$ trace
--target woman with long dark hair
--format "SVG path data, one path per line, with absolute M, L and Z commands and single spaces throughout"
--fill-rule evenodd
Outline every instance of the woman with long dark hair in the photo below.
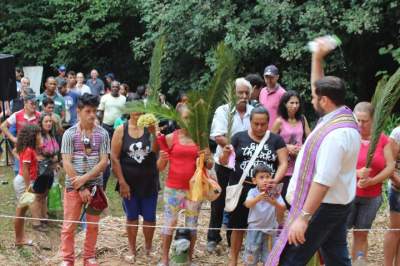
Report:
M 56 170 L 59 160 L 60 147 L 53 133 L 54 121 L 50 113 L 43 113 L 39 119 L 39 125 L 41 129 L 42 143 L 41 147 L 38 150 L 38 159 L 39 171 L 38 176 L 33 185 L 33 190 L 36 196 L 36 200 L 32 207 L 32 217 L 37 218 L 47 218 L 47 198 L 48 192 L 54 181 L 54 171 Z M 44 221 L 35 220 L 33 223 L 33 228 L 38 231 L 47 232 L 46 222 Z
M 311 132 L 307 121 L 305 117 L 302 113 L 302 103 L 299 94 L 295 91 L 289 90 L 281 98 L 278 108 L 278 117 L 272 127 L 271 132 L 278 134 L 282 137 L 286 144 L 288 151 L 288 166 L 286 174 L 282 181 L 283 183 L 282 196 L 286 203 L 288 208 L 289 208 L 285 198 L 288 185 L 294 169 L 296 158 L 306 138 Z
M 31 189 L 31 185 L 37 178 L 37 164 L 38 166 L 37 157 L 37 150 L 41 145 L 41 139 L 40 128 L 36 125 L 27 125 L 19 131 L 17 140 L 16 149 L 20 159 L 19 162 L 20 166 L 18 175 L 14 179 L 13 183 L 18 203 L 16 209 L 16 217 L 24 217 L 29 206 L 20 206 L 19 201 L 24 192 Z M 14 222 L 15 236 L 15 246 L 32 245 L 32 240 L 25 239 L 24 232 L 24 219 L 20 218 L 16 218 Z

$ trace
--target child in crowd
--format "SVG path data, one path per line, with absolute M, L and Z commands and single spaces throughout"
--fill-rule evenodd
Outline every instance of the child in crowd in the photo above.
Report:
M 286 208 L 285 204 L 277 189 L 272 186 L 272 177 L 271 170 L 266 165 L 262 164 L 256 166 L 253 171 L 253 176 L 252 180 L 256 187 L 249 190 L 246 200 L 243 204 L 249 209 L 248 224 L 248 229 L 250 229 L 247 233 L 245 245 L 245 250 L 244 257 L 245 265 L 257 265 L 258 262 L 266 262 L 269 252 L 269 248 L 268 241 L 271 237 L 273 241 L 276 234 L 275 230 L 283 221 L 284 215 Z
M 19 156 L 19 163 L 20 165 L 18 174 L 15 178 L 13 183 L 16 196 L 18 202 L 25 191 L 31 190 L 31 184 L 36 180 L 38 173 L 38 163 L 36 150 L 42 145 L 41 131 L 38 125 L 27 125 L 22 128 L 18 134 L 16 149 Z M 15 242 L 15 246 L 32 245 L 32 240 L 25 239 L 24 232 L 24 219 L 16 218 L 14 223 L 15 235 L 16 239 Z M 16 217 L 24 217 L 29 206 L 21 207 L 17 203 L 16 213 Z

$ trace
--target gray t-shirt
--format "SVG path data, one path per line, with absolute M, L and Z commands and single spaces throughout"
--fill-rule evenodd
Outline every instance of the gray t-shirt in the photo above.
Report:
M 102 80 L 98 78 L 94 81 L 92 80 L 94 79 L 88 79 L 86 83 L 86 84 L 90 89 L 92 94 L 98 96 L 104 94 L 104 84 Z
M 275 207 L 266 201 L 260 200 L 254 207 L 249 209 L 248 224 L 248 229 L 260 229 L 262 232 L 273 235 L 276 233 L 273 231 L 268 231 L 268 229 L 276 229 L 278 226 Z M 256 197 L 260 194 L 260 192 L 257 187 L 256 187 L 249 190 L 246 200 L 254 199 Z M 278 203 L 283 205 L 285 203 L 280 195 L 277 199 Z
M 99 126 L 97 126 L 93 129 L 92 134 L 90 138 L 91 152 L 87 155 L 85 151 L 84 145 L 82 139 L 82 135 L 78 125 L 75 125 L 70 128 L 66 130 L 63 136 L 61 148 L 61 154 L 72 154 L 72 163 L 74 168 L 78 175 L 82 175 L 86 173 L 91 170 L 94 166 L 98 164 L 100 160 L 100 155 L 106 154 L 110 154 L 110 142 L 108 134 L 106 130 Z M 102 172 L 98 177 L 87 182 L 84 186 L 89 187 L 95 185 L 102 186 L 103 184 Z M 66 175 L 65 184 L 66 190 L 73 190 L 73 187 L 71 183 L 70 177 Z

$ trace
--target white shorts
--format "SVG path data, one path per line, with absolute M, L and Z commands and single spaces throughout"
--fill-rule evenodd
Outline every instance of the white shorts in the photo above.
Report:
M 18 175 L 14 178 L 13 183 L 13 184 L 17 200 L 17 202 L 18 202 L 23 193 L 26 191 L 26 187 L 25 182 L 23 176 L 19 175 Z

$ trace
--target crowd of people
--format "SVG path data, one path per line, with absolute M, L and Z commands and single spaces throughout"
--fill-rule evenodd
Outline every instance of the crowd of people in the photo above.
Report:
M 370 166 L 366 168 L 366 159 L 371 139 L 374 109 L 370 102 L 358 102 L 353 111 L 344 105 L 345 93 L 344 82 L 338 77 L 324 76 L 323 59 L 332 49 L 320 39 L 316 39 L 321 47 L 312 54 L 311 85 L 312 105 L 320 117 L 313 130 L 303 112 L 303 102 L 296 90 L 287 90 L 279 84 L 279 68 L 270 64 L 264 69 L 263 76 L 252 74 L 237 78 L 234 85 L 237 100 L 232 111 L 229 103 L 219 106 L 216 110 L 211 125 L 210 140 L 216 144 L 216 150 L 199 148 L 185 129 L 176 128 L 169 121 L 143 128 L 137 125 L 142 112 L 122 113 L 126 102 L 146 99 L 149 92 L 146 86 L 141 86 L 133 93 L 127 84 L 118 82 L 112 73 L 106 74 L 104 82 L 100 79 L 97 70 L 93 69 L 85 83 L 83 72 L 76 73 L 62 65 L 58 69 L 58 77 L 46 77 L 43 94 L 36 96 L 30 86 L 30 79 L 17 69 L 18 97 L 5 105 L 4 113 L 9 117 L 1 124 L 2 135 L 10 141 L 14 161 L 14 186 L 17 202 L 27 189 L 36 195 L 29 208 L 34 219 L 32 227 L 41 232 L 48 232 L 47 217 L 47 194 L 62 167 L 66 175 L 63 205 L 64 221 L 61 231 L 61 252 L 64 266 L 74 265 L 75 256 L 74 237 L 77 224 L 69 222 L 84 218 L 87 222 L 83 253 L 84 266 L 97 266 L 95 250 L 101 212 L 108 207 L 104 192 L 112 171 L 117 181 L 116 189 L 121 196 L 122 208 L 126 216 L 129 253 L 124 256 L 126 262 L 133 263 L 138 255 L 136 241 L 140 216 L 142 217 L 146 256 L 154 256 L 153 241 L 159 192 L 163 193 L 162 245 L 159 266 L 169 266 L 173 229 L 177 225 L 180 213 L 184 212 L 185 224 L 190 230 L 189 262 L 192 263 L 197 234 L 196 229 L 202 202 L 189 200 L 190 181 L 195 172 L 198 156 L 204 155 L 206 168 L 215 173 L 222 192 L 211 204 L 207 237 L 207 251 L 214 252 L 222 240 L 220 229 L 225 223 L 229 250 L 229 266 L 239 264 L 244 237 L 243 262 L 247 265 L 256 265 L 260 262 L 270 265 L 306 265 L 312 258 L 324 265 L 351 265 L 351 260 L 368 259 L 368 231 L 354 231 L 352 248 L 349 254 L 346 237 L 348 229 L 370 229 L 382 203 L 383 183 L 389 178 L 390 228 L 400 229 L 400 127 L 395 128 L 389 136 L 381 135 Z M 385 233 L 384 250 L 386 266 L 398 261 L 400 234 L 394 231 Z M 243 183 L 237 204 L 232 210 L 225 210 L 226 187 Z M 24 219 L 15 218 L 15 246 L 31 245 L 32 241 L 24 235 Z M 176 107 L 183 120 L 189 119 L 188 97 L 182 92 Z M 16 217 L 25 216 L 28 208 L 17 205 Z M 164 184 L 160 184 L 159 172 L 167 171 Z M 166 104 L 164 95 L 160 95 L 160 104 Z M 156 140 L 164 136 L 164 146 Z M 229 114 L 234 114 L 230 125 Z

